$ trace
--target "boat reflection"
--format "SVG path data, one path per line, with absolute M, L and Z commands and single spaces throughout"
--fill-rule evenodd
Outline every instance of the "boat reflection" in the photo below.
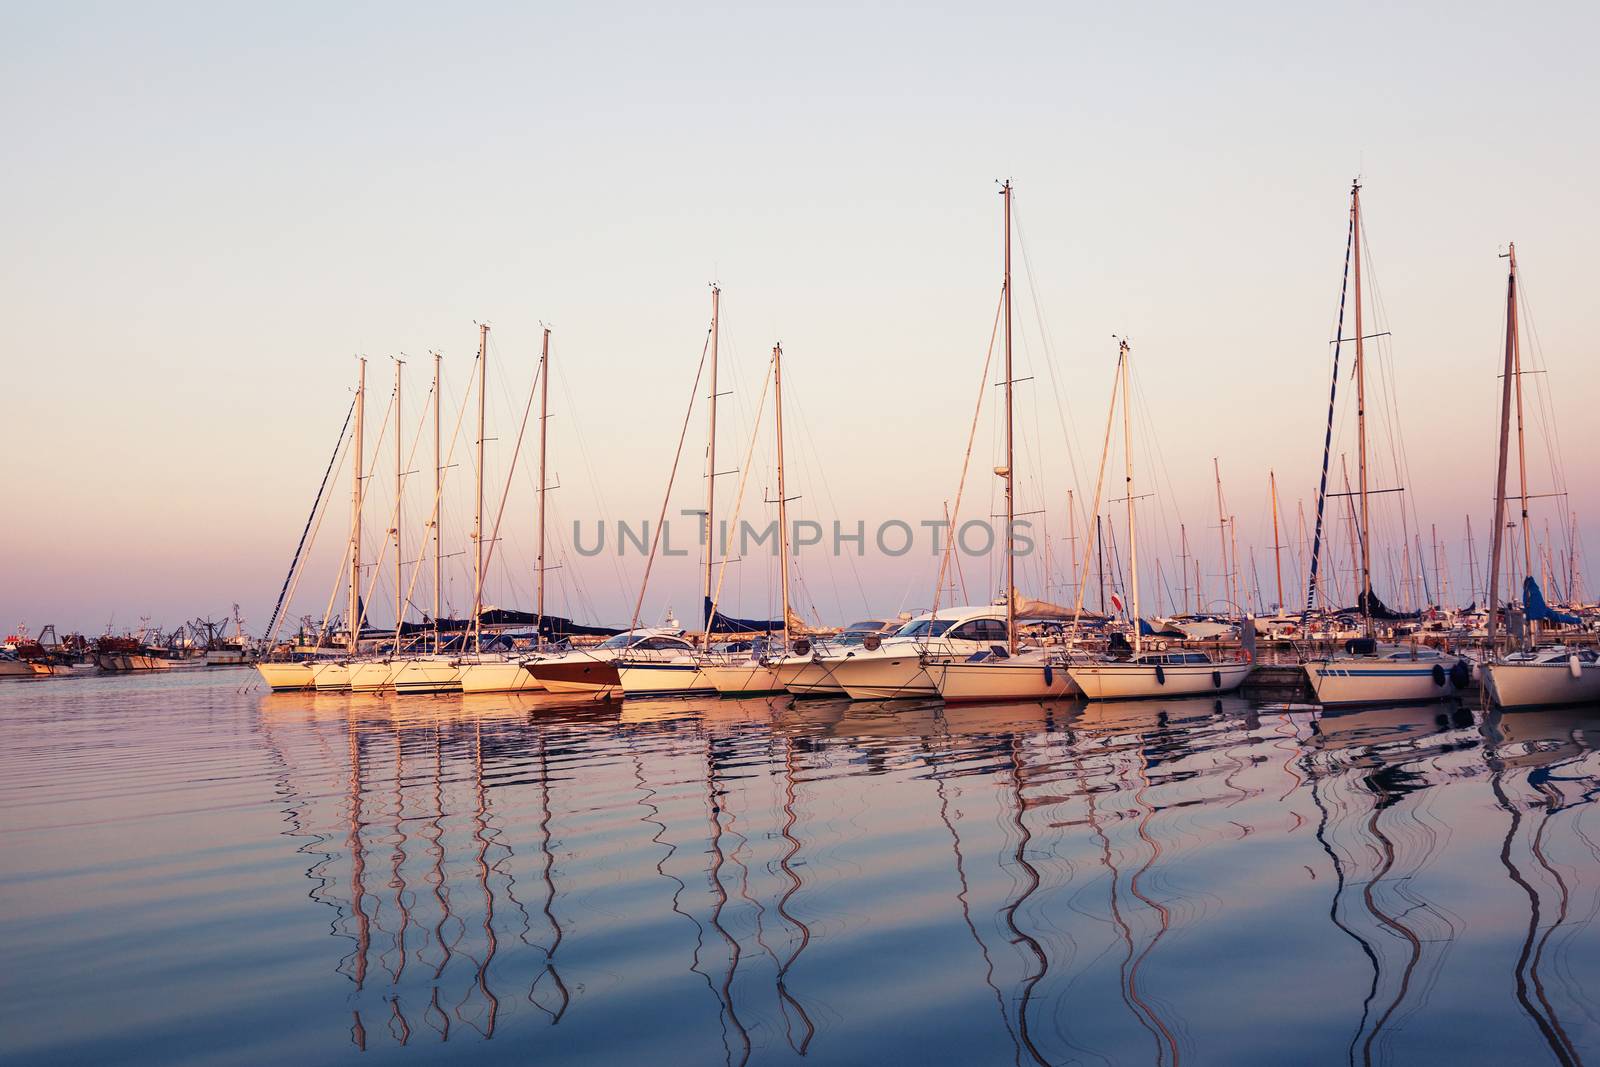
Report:
M 1461 828 L 1492 816 L 1500 871 L 1522 905 L 1514 967 L 1503 978 L 1523 1016 L 1558 1062 L 1575 1062 L 1600 1023 L 1578 976 L 1573 940 L 1600 909 L 1591 871 L 1600 856 L 1577 822 L 1597 792 L 1594 754 L 1600 711 L 1509 713 L 1411 706 L 1338 713 L 1231 698 L 947 706 L 935 701 L 664 700 L 558 706 L 531 693 L 407 700 L 309 693 L 263 700 L 255 715 L 271 751 L 288 834 L 305 857 L 310 899 L 333 913 L 329 931 L 343 945 L 329 964 L 346 981 L 351 1041 L 359 1047 L 541 1028 L 593 1027 L 593 1008 L 663 998 L 688 1047 L 729 1064 L 839 1053 L 872 998 L 908 1013 L 922 996 L 982 1008 L 964 1053 L 1021 1063 L 1151 1060 L 1166 1066 L 1203 1056 L 1229 1023 L 1194 977 L 1214 928 L 1267 945 L 1284 930 L 1315 944 L 1328 961 L 1319 976 L 1280 960 L 1274 973 L 1322 983 L 1329 995 L 1322 1013 L 1350 1064 L 1408 1058 L 1413 1023 L 1456 977 L 1444 963 L 1483 907 L 1459 881 Z

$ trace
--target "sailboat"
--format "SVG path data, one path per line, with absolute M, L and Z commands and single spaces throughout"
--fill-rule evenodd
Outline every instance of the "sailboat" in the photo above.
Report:
M 358 654 L 361 627 L 362 607 L 360 591 L 362 520 L 364 497 L 364 430 L 366 399 L 366 358 L 359 359 L 358 384 L 352 445 L 352 466 L 351 525 L 348 558 L 346 623 L 348 633 L 345 658 L 316 662 L 312 665 L 310 686 L 320 692 L 348 690 L 350 681 L 349 661 Z
M 528 657 L 522 654 L 480 653 L 458 660 L 460 685 L 464 693 L 541 691 L 546 687 L 524 667 Z M 550 328 L 546 327 L 543 332 L 539 377 L 541 402 L 538 507 L 539 534 L 536 576 L 537 628 L 542 626 L 545 616 L 546 539 L 547 445 Z M 482 466 L 480 461 L 478 477 L 482 478 Z
M 1006 512 L 1006 604 L 1003 639 L 973 653 L 926 656 L 926 672 L 940 698 L 947 702 L 1052 699 L 1073 692 L 1073 684 L 1058 654 L 1042 648 L 1020 650 L 1016 626 L 1015 533 L 1014 376 L 1013 372 L 1011 246 L 1012 185 L 1009 180 L 1002 184 L 1004 230 L 1003 251 L 1005 462 L 998 472 L 1003 477 Z
M 717 689 L 702 671 L 703 653 L 709 652 L 710 638 L 717 618 L 713 598 L 713 575 L 717 542 L 715 518 L 716 451 L 718 400 L 718 378 L 720 287 L 712 285 L 712 313 L 709 343 L 710 362 L 706 480 L 707 494 L 704 529 L 705 558 L 703 598 L 705 625 L 702 649 L 689 648 L 679 651 L 666 648 L 640 650 L 653 653 L 648 656 L 635 656 L 627 652 L 613 661 L 619 685 L 625 696 L 645 696 L 715 694 Z M 634 622 L 642 606 L 644 589 L 642 584 Z
M 1119 341 L 1118 366 L 1124 428 L 1125 489 L 1130 562 L 1130 609 L 1133 626 L 1132 657 L 1126 660 L 1108 659 L 1070 662 L 1067 669 L 1073 683 L 1090 700 L 1134 699 L 1218 693 L 1236 690 L 1248 677 L 1252 668 L 1248 661 L 1215 661 L 1204 652 L 1182 650 L 1145 652 L 1143 646 L 1145 625 L 1141 613 L 1130 410 L 1131 406 L 1128 382 L 1131 347 L 1126 339 Z
M 434 401 L 434 500 L 429 522 L 433 551 L 433 647 L 431 653 L 415 654 L 403 660 L 394 676 L 393 687 L 398 696 L 461 691 L 461 673 L 454 656 L 445 653 L 441 619 L 442 601 L 442 538 L 441 521 L 444 460 L 441 448 L 440 393 L 440 356 L 435 352 Z M 476 521 L 473 537 L 476 550 L 476 562 L 472 627 L 475 634 L 481 605 L 482 537 L 482 483 L 484 459 L 485 397 L 488 324 L 479 324 L 478 370 L 479 374 Z
M 1467 684 L 1470 671 L 1461 660 L 1424 646 L 1378 646 L 1374 622 L 1375 614 L 1387 614 L 1387 609 L 1373 596 L 1371 576 L 1371 530 L 1368 479 L 1368 440 L 1365 409 L 1365 337 L 1363 329 L 1360 199 L 1360 182 L 1352 184 L 1348 247 L 1354 291 L 1354 345 L 1359 461 L 1359 537 L 1361 584 L 1360 604 L 1366 636 L 1346 642 L 1345 654 L 1306 662 L 1303 666 L 1319 704 L 1334 705 L 1430 701 L 1448 697 Z M 1322 484 L 1318 500 L 1317 545 L 1320 541 L 1329 445 L 1325 444 Z M 1315 590 L 1317 550 L 1314 546 L 1307 610 Z M 1338 336 L 1334 348 L 1336 389 L 1338 346 L 1345 338 Z M 1328 439 L 1331 443 L 1333 407 L 1330 402 Z
M 810 656 L 790 655 L 790 614 L 789 535 L 784 460 L 784 445 L 782 411 L 782 345 L 776 344 L 772 356 L 777 467 L 776 474 L 780 556 L 780 578 L 783 619 L 782 640 L 775 650 L 765 645 L 753 645 L 749 653 L 706 657 L 701 664 L 701 675 L 723 696 L 743 696 L 784 693 L 789 680 L 810 663 Z
M 1538 645 L 1531 638 L 1540 622 L 1577 623 L 1579 618 L 1550 609 L 1532 573 L 1532 547 L 1529 526 L 1527 468 L 1522 410 L 1522 378 L 1515 244 L 1508 246 L 1507 318 L 1496 485 L 1496 506 L 1490 570 L 1487 628 L 1488 662 L 1484 665 L 1485 685 L 1490 698 L 1497 706 L 1508 708 L 1600 702 L 1600 657 L 1591 649 L 1554 644 Z M 1501 612 L 1499 583 L 1506 522 L 1507 492 L 1506 488 L 1513 387 L 1515 392 L 1524 573 L 1522 596 L 1523 638 L 1519 649 L 1497 658 L 1496 629 Z

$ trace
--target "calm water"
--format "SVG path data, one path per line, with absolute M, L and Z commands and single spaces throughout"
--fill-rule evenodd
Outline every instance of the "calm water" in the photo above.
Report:
M 125 679 L 91 677 L 0 685 L 0 929 L 6 994 L 0 1001 L 0 1060 L 22 1063 L 429 1060 L 647 1064 L 1572 1062 L 1600 1060 L 1600 817 L 1595 816 L 1600 710 L 1498 715 L 1441 706 L 1332 716 L 1235 700 L 953 709 L 911 704 L 672 702 L 561 710 L 535 698 L 376 698 L 263 694 L 245 671 Z

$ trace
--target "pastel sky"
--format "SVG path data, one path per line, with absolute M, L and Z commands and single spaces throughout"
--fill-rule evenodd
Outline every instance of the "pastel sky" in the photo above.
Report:
M 1139 529 L 1146 585 L 1174 588 L 1180 520 L 1216 582 L 1216 456 L 1246 569 L 1272 594 L 1268 471 L 1276 471 L 1287 542 L 1316 489 L 1351 178 L 1362 175 L 1374 297 L 1367 329 L 1392 333 L 1373 353 L 1386 458 L 1397 411 L 1409 463 L 1399 474 L 1427 542 L 1436 523 L 1457 591 L 1468 586 L 1463 523 L 1489 526 L 1508 241 L 1515 241 L 1528 299 L 1529 417 L 1533 489 L 1564 484 L 1588 545 L 1600 546 L 1593 458 L 1600 453 L 1592 256 L 1599 230 L 1593 6 L 1193 5 L 677 5 L 289 5 L 6 5 L 0 13 L 5 164 L 0 170 L 3 486 L 0 622 L 89 630 L 224 614 L 237 601 L 251 629 L 264 626 L 350 398 L 357 353 L 371 360 L 370 444 L 392 387 L 392 355 L 406 354 L 405 450 L 423 423 L 430 349 L 443 351 L 450 404 L 466 397 L 478 321 L 492 322 L 489 497 L 498 502 L 544 323 L 554 328 L 550 497 L 567 541 L 572 520 L 655 518 L 710 317 L 707 283 L 723 286 L 725 423 L 718 468 L 749 470 L 743 514 L 770 514 L 770 422 L 744 465 L 770 345 L 784 342 L 790 492 L 804 518 L 935 519 L 954 496 L 1000 290 L 998 179 L 1017 182 L 1019 504 L 1051 525 L 1051 596 L 1064 598 L 1065 494 L 1091 495 L 1119 334 L 1132 337 L 1141 408 L 1134 456 L 1150 498 Z M 801 558 L 803 612 L 833 622 L 928 604 L 937 566 L 928 551 L 887 559 Z M 641 561 L 586 560 L 555 550 L 551 609 L 614 624 L 632 613 Z M 526 604 L 534 526 L 525 452 L 508 504 L 491 602 Z M 349 488 L 341 481 L 293 612 L 321 615 L 338 568 Z M 656 568 L 643 614 L 692 616 L 699 594 L 693 553 Z M 962 517 L 996 511 L 993 389 L 979 429 Z M 460 553 L 470 517 L 470 419 L 446 494 L 446 551 Z M 729 567 L 727 609 L 755 615 L 772 605 L 771 565 L 748 559 Z M 695 412 L 670 513 L 696 506 L 703 490 L 704 428 Z M 369 555 L 390 523 L 393 437 L 375 466 Z M 426 511 L 427 472 L 408 477 L 402 532 L 412 560 Z M 1543 499 L 1534 512 L 1559 567 L 1564 511 Z M 993 562 L 964 564 L 971 600 L 994 594 Z M 459 611 L 471 590 L 457 554 L 446 595 Z M 1038 559 L 1023 568 L 1032 593 L 1047 584 Z M 1347 412 L 1337 446 L 1354 454 Z M 432 609 L 426 575 L 413 597 Z

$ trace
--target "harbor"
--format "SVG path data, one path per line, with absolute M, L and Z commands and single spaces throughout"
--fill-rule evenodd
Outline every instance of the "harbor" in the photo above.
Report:
M 1599 8 L 1447 9 L 1209 5 L 466 5 L 140 6 L 4 8 L 7 108 L 0 521 L 0 1066 L 535 1063 L 560 1067 L 1600 1066 L 1600 827 L 1600 483 L 1595 270 Z

